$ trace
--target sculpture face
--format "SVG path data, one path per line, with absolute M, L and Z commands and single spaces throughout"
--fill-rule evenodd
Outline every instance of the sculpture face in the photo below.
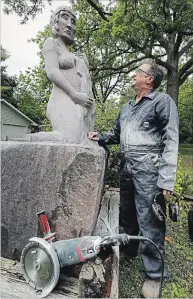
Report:
M 76 20 L 74 17 L 70 12 L 64 10 L 59 12 L 58 25 L 58 35 L 63 38 L 66 42 L 68 44 L 72 44 L 74 40 L 74 36 L 76 31 Z

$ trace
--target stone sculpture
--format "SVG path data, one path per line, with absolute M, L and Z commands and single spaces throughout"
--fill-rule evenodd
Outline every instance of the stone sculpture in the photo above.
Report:
M 36 213 L 45 210 L 50 222 L 51 230 L 57 232 L 57 239 L 67 239 L 79 236 L 92 234 L 96 224 L 103 191 L 106 157 L 105 150 L 96 143 L 87 138 L 87 132 L 93 130 L 95 113 L 95 109 L 87 61 L 83 55 L 69 52 L 68 47 L 73 41 L 75 30 L 75 16 L 70 8 L 61 6 L 57 9 L 52 17 L 52 28 L 54 37 L 46 40 L 44 44 L 44 55 L 47 75 L 53 83 L 53 88 L 47 109 L 47 114 L 53 126 L 53 132 L 41 132 L 27 135 L 26 141 L 6 141 L 1 143 L 2 197 L 1 233 L 2 237 L 2 256 L 8 258 L 19 259 L 23 248 L 28 243 L 28 239 L 34 236 L 41 236 L 39 229 Z
M 37 141 L 37 139 L 59 141 L 66 143 L 72 143 L 83 144 L 87 143 L 91 144 L 87 137 L 87 132 L 91 131 L 94 127 L 95 117 L 95 107 L 92 90 L 92 85 L 88 67 L 88 62 L 86 56 L 80 53 L 73 53 L 69 51 L 68 47 L 73 44 L 76 25 L 76 18 L 71 8 L 66 6 L 61 6 L 56 9 L 51 18 L 51 22 L 53 37 L 49 37 L 44 43 L 43 50 L 45 61 L 46 72 L 48 77 L 53 84 L 53 88 L 47 107 L 47 116 L 52 125 L 53 131 L 48 133 L 42 132 L 35 134 L 28 135 L 26 140 Z

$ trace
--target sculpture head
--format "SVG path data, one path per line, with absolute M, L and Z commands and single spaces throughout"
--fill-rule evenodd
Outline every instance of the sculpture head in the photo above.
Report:
M 74 40 L 74 36 L 76 31 L 76 17 L 74 13 L 70 7 L 66 6 L 59 6 L 52 15 L 51 18 L 52 33 L 55 38 L 59 36 L 69 45 L 73 44 Z

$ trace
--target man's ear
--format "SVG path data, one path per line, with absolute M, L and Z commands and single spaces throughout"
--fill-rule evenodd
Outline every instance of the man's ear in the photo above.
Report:
M 149 84 L 153 84 L 154 78 L 155 77 L 151 76 L 147 79 L 147 83 Z

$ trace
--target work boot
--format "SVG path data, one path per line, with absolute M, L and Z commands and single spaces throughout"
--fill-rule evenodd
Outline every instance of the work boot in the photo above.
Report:
M 150 279 L 146 279 L 146 280 L 143 285 L 141 292 L 142 297 L 145 298 L 157 298 L 159 297 L 160 287 L 160 283 L 161 282 Z

